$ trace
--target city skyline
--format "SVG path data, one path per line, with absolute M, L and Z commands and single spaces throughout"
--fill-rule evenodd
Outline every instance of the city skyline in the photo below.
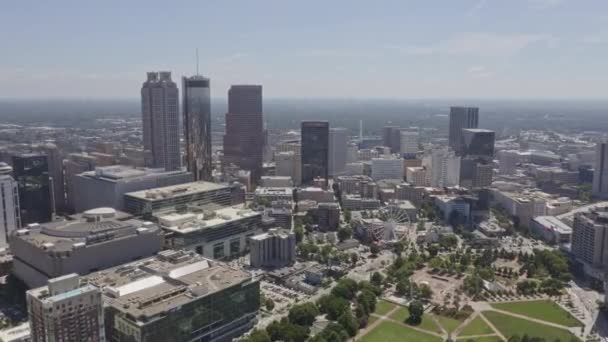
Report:
M 0 65 L 0 93 L 3 98 L 47 97 L 52 98 L 135 98 L 142 73 L 148 70 L 169 70 L 177 76 L 193 74 L 196 66 L 195 48 L 200 48 L 200 72 L 215 81 L 212 98 L 224 93 L 231 84 L 264 84 L 267 97 L 433 98 L 437 97 L 522 98 L 606 98 L 602 88 L 608 70 L 603 61 L 608 53 L 606 2 L 582 3 L 564 0 L 523 0 L 507 2 L 471 0 L 446 3 L 388 2 L 370 10 L 365 2 L 352 2 L 289 4 L 274 2 L 259 4 L 210 4 L 190 2 L 187 6 L 164 6 L 153 2 L 144 6 L 138 1 L 122 4 L 119 12 L 111 2 L 84 7 L 76 3 L 43 4 L 30 2 L 2 5 L 0 24 L 7 44 Z M 166 49 L 180 53 L 153 54 L 158 37 L 168 37 Z M 164 29 L 138 30 L 149 21 L 165 21 Z M 193 20 L 203 12 L 209 20 Z M 130 17 L 131 9 L 140 14 L 138 18 Z

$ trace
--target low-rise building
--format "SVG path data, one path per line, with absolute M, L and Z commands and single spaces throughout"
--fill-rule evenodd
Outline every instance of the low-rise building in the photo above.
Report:
M 227 264 L 205 258 L 192 252 L 168 250 L 160 253 L 156 256 L 92 274 L 87 277 L 88 282 L 102 290 L 105 310 L 107 337 L 109 341 L 137 341 L 144 342 L 167 341 L 183 342 L 198 341 L 230 341 L 252 328 L 255 323 L 260 304 L 260 293 L 259 282 L 247 272 L 229 267 Z
M 13 256 L 13 274 L 22 280 L 30 287 L 43 286 L 49 279 L 72 273 L 83 275 L 99 270 L 155 254 L 161 249 L 163 237 L 161 229 L 153 223 L 130 218 L 132 216 L 116 211 L 111 208 L 97 208 L 74 216 L 69 220 L 35 224 L 14 232 L 10 238 L 10 245 Z
M 558 244 L 566 243 L 570 243 L 572 238 L 572 228 L 554 216 L 540 216 L 532 219 L 530 227 L 532 231 L 543 238 L 546 242 Z
M 256 234 L 262 225 L 262 213 L 238 206 L 233 207 L 227 207 L 211 211 L 193 207 L 187 212 L 170 212 L 162 213 L 156 216 L 159 224 L 167 233 L 165 237 L 166 246 L 170 248 L 193 250 L 197 253 L 211 259 L 220 259 L 239 255 L 248 250 L 248 238 Z
M 378 199 L 368 198 L 363 198 L 358 195 L 344 195 L 342 201 L 342 208 L 349 210 L 371 210 L 378 209 L 381 203 Z
M 284 231 L 276 229 L 270 229 L 268 232 L 250 237 L 250 264 L 254 267 L 265 267 L 278 268 L 290 265 L 295 262 L 296 256 L 296 243 L 295 234 L 290 231 Z
M 289 176 L 262 176 L 260 179 L 261 186 L 264 187 L 292 187 L 295 185 L 294 184 L 291 177 Z
M 287 187 L 272 188 L 262 187 L 257 187 L 254 194 L 254 198 L 256 202 L 265 202 L 269 203 L 273 201 L 293 201 L 293 188 Z
M 29 322 L 26 322 L 21 324 L 14 327 L 8 328 L 0 331 L 0 342 L 32 342 L 31 333 Z
M 408 167 L 406 170 L 406 181 L 412 185 L 415 186 L 425 186 L 426 184 L 426 176 L 427 172 L 425 168 L 420 166 L 421 167 Z

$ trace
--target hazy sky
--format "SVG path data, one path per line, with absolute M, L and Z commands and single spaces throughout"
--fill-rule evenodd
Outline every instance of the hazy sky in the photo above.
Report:
M 606 98 L 608 93 L 608 0 L 425 0 L 415 1 L 325 0 L 159 1 L 113 0 L 93 1 L 39 1 L 0 1 L 0 97 L 56 97 L 137 98 L 147 70 L 170 70 L 178 82 L 182 75 L 195 73 L 195 47 L 200 49 L 200 73 L 212 79 L 212 96 L 224 96 L 229 85 L 235 83 L 262 83 L 266 97 L 372 97 L 376 98 L 481 97 L 587 97 Z

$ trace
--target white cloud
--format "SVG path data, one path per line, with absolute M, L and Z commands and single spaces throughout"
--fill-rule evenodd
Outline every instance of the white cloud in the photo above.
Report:
M 538 43 L 544 43 L 548 47 L 556 47 L 559 43 L 559 39 L 550 35 L 542 34 L 505 34 L 483 33 L 463 33 L 435 44 L 424 46 L 407 46 L 403 47 L 395 46 L 389 46 L 389 48 L 396 49 L 402 53 L 416 55 L 432 54 L 463 55 L 486 56 L 504 56 L 513 55 L 525 48 Z

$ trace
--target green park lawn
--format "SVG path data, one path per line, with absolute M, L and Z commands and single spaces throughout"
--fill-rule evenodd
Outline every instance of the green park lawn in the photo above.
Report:
M 435 316 L 442 327 L 449 333 L 453 332 L 457 328 L 461 325 L 463 321 L 458 320 L 448 317 L 440 315 L 435 315 Z
M 487 325 L 481 317 L 477 316 L 470 322 L 464 328 L 459 334 L 459 336 L 466 336 L 483 335 L 495 333 L 494 332 L 491 327 Z
M 496 303 L 491 305 L 497 309 L 514 313 L 553 323 L 570 327 L 582 326 L 581 322 L 575 318 L 569 313 L 563 309 L 555 302 L 547 300 L 540 300 L 536 301 L 528 301 L 504 303 Z
M 496 336 L 486 336 L 482 337 L 478 337 L 470 340 L 472 340 L 476 342 L 502 342 L 502 340 L 500 337 Z M 464 337 L 465 338 L 460 338 L 456 340 L 460 342 L 465 342 L 469 340 L 468 338 Z
M 364 342 L 378 342 L 401 341 L 432 342 L 439 342 L 443 340 L 438 337 L 413 330 L 397 323 L 385 320 L 381 322 L 378 326 L 362 337 L 359 341 Z
M 377 316 L 370 315 L 368 321 L 368 326 L 375 322 L 375 321 L 379 319 L 380 318 L 375 317 Z
M 377 302 L 376 307 L 375 314 L 382 316 L 389 312 L 390 311 L 395 307 L 395 304 L 382 300 L 381 300 Z
M 526 335 L 530 337 L 540 337 L 550 341 L 559 340 L 565 342 L 570 342 L 574 337 L 574 340 L 579 341 L 578 339 L 567 330 L 553 327 L 518 318 L 493 311 L 484 311 L 483 314 L 505 337 L 509 338 L 512 336 L 517 335 L 521 336 Z
M 430 315 L 424 313 L 422 320 L 420 324 L 415 327 L 432 332 L 441 333 L 441 330 L 433 320 Z M 389 317 L 397 321 L 407 323 L 405 322 L 409 315 L 409 311 L 407 307 L 401 307 L 396 311 Z

